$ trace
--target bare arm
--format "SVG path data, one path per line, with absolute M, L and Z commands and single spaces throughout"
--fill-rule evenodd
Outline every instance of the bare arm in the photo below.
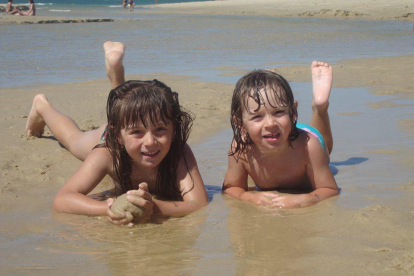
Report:
M 97 215 L 107 215 L 108 206 L 106 202 L 98 201 L 90 198 L 86 195 L 89 193 L 96 187 L 109 171 L 109 169 L 112 164 L 112 159 L 107 149 L 103 148 L 99 148 L 93 150 L 85 160 L 81 167 L 76 172 L 65 184 L 59 191 L 54 199 L 53 208 L 58 212 L 78 214 Z
M 179 165 L 177 177 L 178 182 L 178 188 L 182 191 L 183 201 L 168 201 L 153 199 L 153 215 L 160 216 L 165 216 L 180 217 L 191 213 L 208 204 L 207 196 L 204 184 L 197 166 L 197 163 L 192 151 L 188 145 L 186 145 L 184 152 L 187 163 L 188 171 L 183 159 Z M 131 194 L 140 196 L 144 195 L 144 191 L 136 190 L 130 192 Z M 133 199 L 129 201 L 137 205 L 144 204 Z

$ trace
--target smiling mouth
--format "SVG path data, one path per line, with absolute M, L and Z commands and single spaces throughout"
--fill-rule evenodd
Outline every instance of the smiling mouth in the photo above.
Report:
M 144 156 L 153 158 L 154 157 L 161 151 L 158 150 L 156 151 L 146 152 L 142 152 L 140 153 Z
M 266 139 L 274 140 L 279 138 L 280 137 L 280 133 L 275 133 L 277 134 L 269 134 L 262 136 Z

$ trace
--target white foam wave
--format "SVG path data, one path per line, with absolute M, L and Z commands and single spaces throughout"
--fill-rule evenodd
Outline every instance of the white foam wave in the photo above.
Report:
M 110 5 L 109 8 L 121 8 L 124 6 L 120 5 Z
M 53 5 L 53 3 L 36 3 L 36 6 L 42 6 L 49 5 Z
M 54 12 L 71 12 L 71 10 L 61 10 L 49 9 L 49 11 Z

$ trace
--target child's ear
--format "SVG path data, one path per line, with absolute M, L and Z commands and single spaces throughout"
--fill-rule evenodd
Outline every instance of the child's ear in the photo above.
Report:
M 298 101 L 295 100 L 294 103 L 296 110 L 298 107 Z

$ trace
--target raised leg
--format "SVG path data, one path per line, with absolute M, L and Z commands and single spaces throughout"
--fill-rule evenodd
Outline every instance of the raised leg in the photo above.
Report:
M 85 160 L 87 156 L 92 150 L 94 146 L 98 144 L 105 125 L 101 126 L 99 129 L 85 132 L 81 131 L 75 122 L 70 118 L 60 112 L 50 105 L 45 95 L 40 94 L 35 96 L 31 110 L 27 120 L 26 127 L 27 135 L 29 136 L 41 137 L 44 131 L 45 126 L 47 126 L 58 141 L 64 145 L 74 156 L 81 160 Z
M 108 41 L 103 44 L 105 55 L 105 64 L 107 75 L 110 80 L 112 89 L 125 82 L 125 72 L 123 64 L 123 59 L 125 51 L 125 45 L 120 42 L 116 42 Z
M 311 122 L 311 126 L 315 127 L 320 132 L 324 139 L 329 153 L 330 154 L 333 148 L 333 139 L 328 111 L 329 103 L 329 98 L 332 86 L 333 77 L 333 73 L 332 68 L 329 64 L 323 62 L 313 61 L 311 67 L 312 74 L 313 92 L 313 99 L 312 106 L 313 112 Z

